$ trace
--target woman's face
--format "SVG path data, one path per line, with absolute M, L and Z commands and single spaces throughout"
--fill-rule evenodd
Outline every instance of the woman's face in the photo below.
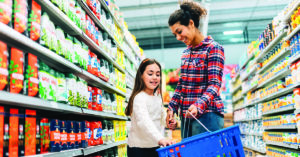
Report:
M 148 65 L 145 70 L 143 74 L 142 73 L 142 78 L 145 84 L 145 88 L 144 90 L 150 91 L 154 91 L 155 87 L 156 89 L 160 83 L 161 78 L 160 73 L 160 69 L 158 65 L 156 64 L 150 64 L 152 65 Z
M 188 26 L 181 25 L 180 22 L 175 23 L 174 25 L 170 26 L 170 28 L 172 32 L 178 41 L 181 41 L 187 45 L 187 46 L 192 45 L 194 38 L 193 23 L 192 19 Z

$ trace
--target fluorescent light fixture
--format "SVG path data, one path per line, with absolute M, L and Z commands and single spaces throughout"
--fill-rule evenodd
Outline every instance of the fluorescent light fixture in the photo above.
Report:
M 223 34 L 226 35 L 230 35 L 241 34 L 244 32 L 241 30 L 237 30 L 233 31 L 224 31 Z

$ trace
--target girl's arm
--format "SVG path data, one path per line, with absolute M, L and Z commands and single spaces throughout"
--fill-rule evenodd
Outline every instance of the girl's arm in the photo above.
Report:
M 155 125 L 150 117 L 149 113 L 146 106 L 147 100 L 141 95 L 137 95 L 134 100 L 133 105 L 133 114 L 135 115 L 137 122 L 138 127 L 142 128 L 151 138 L 155 139 L 155 140 L 158 144 L 160 140 L 164 139 L 164 138 L 160 132 L 155 126 Z M 159 112 L 161 111 L 156 111 Z
M 225 56 L 224 55 L 224 50 L 222 46 L 218 45 L 215 45 L 208 54 L 208 86 L 206 90 L 203 94 L 193 105 L 195 105 L 198 109 L 199 114 L 201 115 L 207 109 L 207 105 L 213 100 L 215 96 L 217 96 L 221 87 L 223 73 Z M 219 107 L 217 106 L 216 106 L 217 108 Z

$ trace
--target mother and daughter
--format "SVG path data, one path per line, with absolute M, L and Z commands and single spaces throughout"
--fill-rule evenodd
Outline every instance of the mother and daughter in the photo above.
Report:
M 220 97 L 219 91 L 221 86 L 224 64 L 224 49 L 210 36 L 205 37 L 198 29 L 200 18 L 206 15 L 206 10 L 197 3 L 193 2 L 186 2 L 180 5 L 180 8 L 170 15 L 169 22 L 169 27 L 176 39 L 185 43 L 188 47 L 183 52 L 181 59 L 181 73 L 180 78 L 173 96 L 169 104 L 167 111 L 164 110 L 162 97 L 160 93 L 162 85 L 161 80 L 161 74 L 162 72 L 160 63 L 153 59 L 144 59 L 141 63 L 137 71 L 133 90 L 127 107 L 125 113 L 131 117 L 131 126 L 128 138 L 128 157 L 158 157 L 156 150 L 161 146 L 167 146 L 175 143 L 171 139 L 164 138 L 164 128 L 176 129 L 177 122 L 174 118 L 174 114 L 178 114 L 181 119 L 181 137 L 185 138 L 202 133 L 207 131 L 192 117 L 196 118 L 200 121 L 211 131 L 215 131 L 223 128 L 224 122 L 224 106 Z

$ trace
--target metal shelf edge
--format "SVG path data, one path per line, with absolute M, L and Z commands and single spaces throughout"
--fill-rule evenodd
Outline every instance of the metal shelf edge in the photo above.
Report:
M 299 146 L 297 145 L 283 143 L 279 142 L 271 141 L 266 141 L 265 140 L 266 144 L 270 145 L 281 146 L 286 148 L 295 149 L 299 149 Z
M 286 111 L 295 110 L 294 106 L 287 106 L 289 107 L 285 107 L 272 110 L 268 111 L 263 113 L 263 115 L 269 115 L 277 113 L 285 112 Z
M 270 61 L 256 73 L 260 74 L 270 67 L 272 65 L 277 62 L 274 62 L 283 56 L 286 55 L 290 52 L 290 49 L 286 49 L 284 50 L 274 58 Z
M 126 141 L 119 141 L 121 142 L 116 142 L 111 144 L 105 145 L 94 146 L 86 148 L 83 149 L 83 154 L 84 156 L 87 155 L 97 152 L 111 148 L 119 145 L 125 144 L 128 142 Z
M 283 17 L 283 21 L 287 23 L 289 20 L 292 14 L 296 8 L 300 5 L 300 1 L 298 0 L 298 2 L 296 2 L 296 6 L 295 4 L 292 9 Z

